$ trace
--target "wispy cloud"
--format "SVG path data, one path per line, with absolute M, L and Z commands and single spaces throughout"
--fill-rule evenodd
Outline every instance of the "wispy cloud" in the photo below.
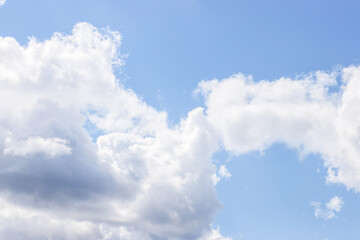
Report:
M 6 0 L 0 0 L 0 6 L 4 5 L 6 2 Z
M 218 170 L 217 174 L 213 174 L 212 179 L 215 186 L 220 180 L 224 178 L 227 179 L 231 177 L 232 176 L 228 170 L 225 165 L 220 165 L 219 169 Z
M 321 202 L 318 202 L 312 201 L 311 204 L 315 209 L 315 210 L 314 214 L 316 218 L 321 218 L 325 220 L 328 220 L 333 218 L 336 217 L 335 213 L 338 212 L 340 212 L 342 207 L 344 203 L 342 199 L 340 197 L 336 196 L 332 198 L 331 198 L 327 204 L 326 203 L 325 208 L 322 208 L 322 206 Z
M 230 178 L 232 176 L 228 170 L 225 165 L 220 165 L 218 172 L 219 176 L 222 178 Z

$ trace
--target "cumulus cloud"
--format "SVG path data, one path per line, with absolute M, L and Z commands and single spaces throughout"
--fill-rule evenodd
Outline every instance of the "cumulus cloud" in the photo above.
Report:
M 126 89 L 116 77 L 115 70 L 122 67 L 123 62 L 119 52 L 121 37 L 119 33 L 107 30 L 98 30 L 86 22 L 75 25 L 71 34 L 67 35 L 56 33 L 48 40 L 41 42 L 32 37 L 26 46 L 21 46 L 13 37 L 0 37 L 0 196 L 2 202 L 0 210 L 0 236 L 9 236 L 13 239 L 63 238 L 70 239 L 100 239 L 224 239 L 218 229 L 211 229 L 210 224 L 215 213 L 220 207 L 214 185 L 222 178 L 232 177 L 224 164 L 218 168 L 211 161 L 212 155 L 221 147 L 235 155 L 264 150 L 276 142 L 281 142 L 298 151 L 302 158 L 310 153 L 320 153 L 328 170 L 327 182 L 342 184 L 359 192 L 360 120 L 360 67 L 351 66 L 328 73 L 319 71 L 293 79 L 283 78 L 273 81 L 255 82 L 252 77 L 238 74 L 226 79 L 199 82 L 198 91 L 205 96 L 205 109 L 195 108 L 173 128 L 168 126 L 166 113 L 157 110 L 146 104 L 130 89 Z M 333 213 L 340 211 L 342 202 L 334 200 L 327 203 L 326 210 Z M 98 137 L 91 137 L 90 132 L 100 133 Z
M 7 0 L 0 0 L 0 6 L 4 5 L 6 1 Z
M 319 153 L 324 160 L 324 166 L 328 168 L 328 174 L 327 181 L 333 183 L 341 183 L 356 191 L 360 191 L 360 181 L 359 177 L 360 169 L 359 159 L 360 155 L 360 124 L 358 120 L 360 116 L 360 96 L 359 92 L 360 86 L 360 67 L 351 66 L 328 73 L 320 71 L 300 76 L 295 79 L 283 78 L 272 81 L 253 81 L 252 77 L 238 74 L 226 79 L 200 82 L 198 90 L 205 96 L 206 106 L 206 117 L 216 130 L 226 150 L 238 155 L 252 151 L 263 151 L 276 142 L 284 143 L 291 148 L 297 149 L 301 158 L 310 153 Z
M 321 203 L 322 202 L 314 202 L 316 201 L 311 202 L 311 204 L 315 209 L 314 216 L 317 218 L 321 218 L 325 220 L 328 220 L 333 218 L 336 217 L 335 213 L 338 212 L 340 212 L 342 207 L 344 203 L 342 199 L 340 197 L 336 196 L 332 198 L 331 198 L 327 204 L 326 203 L 325 208 L 322 208 Z
M 0 237 L 15 239 L 41 239 L 46 238 L 81 239 L 195 239 L 213 233 L 210 224 L 215 213 L 220 206 L 212 180 L 217 168 L 211 161 L 211 156 L 218 148 L 218 137 L 201 108 L 194 109 L 175 127 L 169 128 L 167 124 L 167 114 L 156 110 L 145 103 L 130 89 L 126 89 L 116 77 L 114 71 L 124 64 L 118 50 L 122 39 L 119 33 L 106 30 L 99 30 L 87 23 L 78 23 L 70 35 L 56 33 L 48 40 L 41 42 L 32 37 L 26 46 L 21 46 L 13 37 L 0 37 L 0 200 Z M 91 130 L 102 134 L 94 140 L 90 135 Z

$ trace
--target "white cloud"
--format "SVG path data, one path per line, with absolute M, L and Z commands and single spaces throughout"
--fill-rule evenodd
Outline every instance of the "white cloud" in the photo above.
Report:
M 329 202 L 326 205 L 327 209 L 328 209 L 335 212 L 340 212 L 341 209 L 344 203 L 342 199 L 337 196 L 336 196 L 332 198 L 331 198 Z
M 300 76 L 296 79 L 282 78 L 271 82 L 267 81 L 254 82 L 251 76 L 246 76 L 239 74 L 223 80 L 201 81 L 197 91 L 202 93 L 205 97 L 207 107 L 206 112 L 207 118 L 217 131 L 226 149 L 235 154 L 241 154 L 253 151 L 263 151 L 276 142 L 284 143 L 290 147 L 297 149 L 302 158 L 310 153 L 319 153 L 324 160 L 324 165 L 329 169 L 327 181 L 334 183 L 341 183 L 356 191 L 360 191 L 360 165 L 358 160 L 360 156 L 360 124 L 358 120 L 360 116 L 360 67 L 351 66 L 328 73 L 319 71 L 306 75 Z
M 220 232 L 220 228 L 218 227 L 214 229 L 212 229 L 212 231 L 203 236 L 199 239 L 197 240 L 230 240 L 233 238 L 229 237 L 226 237 L 222 236 Z
M 111 240 L 109 239 L 128 240 L 136 239 L 143 240 L 149 240 L 150 238 L 143 233 L 134 231 L 128 228 L 122 226 L 118 227 L 111 226 L 101 223 L 95 223 L 91 221 L 83 220 L 76 220 L 63 216 L 55 216 L 43 210 L 18 206 L 9 202 L 9 201 L 1 197 L 0 202 L 0 239 L 10 239 L 19 240 L 28 239 L 32 240 L 41 239 L 64 239 L 75 240 L 98 239 Z
M 360 142 L 360 106 L 359 102 L 360 68 L 351 66 L 332 73 L 316 72 L 295 80 L 284 78 L 271 82 L 266 81 L 254 82 L 251 78 L 240 74 L 220 81 L 216 80 L 199 83 L 199 89 L 206 97 L 206 109 L 195 108 L 177 126 L 170 128 L 167 124 L 167 114 L 148 106 L 134 92 L 124 87 L 114 74 L 114 68 L 121 67 L 123 63 L 118 51 L 121 41 L 119 33 L 106 30 L 99 30 L 86 23 L 78 23 L 70 35 L 56 33 L 48 40 L 40 42 L 33 37 L 26 46 L 22 46 L 12 37 L 0 38 L 0 154 L 0 199 L 5 207 L 0 209 L 0 236 L 9 236 L 13 239 L 36 239 L 48 237 L 73 239 L 228 239 L 221 236 L 218 229 L 211 229 L 210 224 L 215 213 L 220 207 L 213 181 L 232 176 L 223 164 L 218 171 L 210 158 L 219 149 L 219 140 L 225 149 L 235 154 L 264 150 L 277 141 L 297 149 L 302 156 L 311 153 L 320 153 L 329 172 L 327 180 L 344 184 L 349 188 L 360 190 L 359 172 Z M 334 214 L 340 205 L 335 200 L 328 203 L 327 209 Z M 89 134 L 90 130 L 98 132 L 102 135 L 93 140 Z M 340 91 L 329 91 L 333 87 L 339 87 Z M 341 85 L 337 85 L 336 78 L 341 78 Z
M 78 23 L 74 28 L 71 35 L 56 33 L 48 40 L 40 42 L 33 37 L 26 46 L 22 46 L 12 37 L 0 38 L 0 154 L 0 198 L 2 202 L 0 209 L 0 238 L 23 239 L 57 238 L 72 239 L 194 239 L 212 232 L 209 226 L 216 211 L 220 206 L 212 180 L 212 175 L 216 173 L 216 166 L 209 160 L 218 147 L 218 137 L 200 107 L 194 110 L 174 128 L 168 128 L 166 113 L 158 111 L 146 104 L 129 89 L 124 87 L 114 74 L 114 69 L 123 66 L 119 52 L 121 38 L 118 33 L 105 30 L 100 31 L 87 23 Z M 102 133 L 94 142 L 87 130 Z
M 4 5 L 6 1 L 7 0 L 0 0 L 0 6 Z
M 221 165 L 218 171 L 219 176 L 222 178 L 230 178 L 232 176 L 228 170 L 225 165 Z
M 321 202 L 314 202 L 316 201 L 311 202 L 311 204 L 315 209 L 314 216 L 317 218 L 321 218 L 325 220 L 328 220 L 334 218 L 336 212 L 340 212 L 342 207 L 344 203 L 342 199 L 337 196 L 336 196 L 332 198 L 331 198 L 328 203 L 327 203 L 325 208 L 322 208 L 321 206 Z
M 232 176 L 228 170 L 225 165 L 220 165 L 219 169 L 218 170 L 217 174 L 213 174 L 212 179 L 214 185 L 215 185 L 223 178 L 227 179 L 231 177 Z
M 48 157 L 52 158 L 63 155 L 67 155 L 71 153 L 71 148 L 67 146 L 67 141 L 64 139 L 56 138 L 52 138 L 30 137 L 23 141 L 15 141 L 8 137 L 5 140 L 5 148 L 3 152 L 5 154 L 17 156 L 30 156 L 41 153 Z

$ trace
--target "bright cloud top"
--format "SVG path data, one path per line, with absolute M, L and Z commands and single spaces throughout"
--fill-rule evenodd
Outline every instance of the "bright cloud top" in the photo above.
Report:
M 297 149 L 302 156 L 314 152 L 321 154 L 329 170 L 328 181 L 341 183 L 356 190 L 360 190 L 359 137 L 359 67 L 350 67 L 331 73 L 318 72 L 295 80 L 283 78 L 272 82 L 265 81 L 255 82 L 249 77 L 239 74 L 227 79 L 200 82 L 198 90 L 205 96 L 206 110 L 199 108 L 192 110 L 177 126 L 170 128 L 167 123 L 167 114 L 149 106 L 115 77 L 114 70 L 122 66 L 119 50 L 121 39 L 119 33 L 106 30 L 100 31 L 86 23 L 78 23 L 74 28 L 71 35 L 56 33 L 48 40 L 40 43 L 33 37 L 25 47 L 10 37 L 0 38 L 0 206 L 0 238 L 23 239 L 23 235 L 30 239 L 38 239 L 47 236 L 54 238 L 79 239 L 228 239 L 221 236 L 218 229 L 211 229 L 210 224 L 215 213 L 220 207 L 214 185 L 218 180 L 231 177 L 224 164 L 217 170 L 211 160 L 212 154 L 222 147 L 235 154 L 264 150 L 275 142 L 281 142 Z M 91 130 L 102 134 L 94 141 L 90 135 Z M 329 205 L 336 212 L 335 203 Z
M 6 1 L 7 0 L 0 0 L 0 6 L 4 5 Z

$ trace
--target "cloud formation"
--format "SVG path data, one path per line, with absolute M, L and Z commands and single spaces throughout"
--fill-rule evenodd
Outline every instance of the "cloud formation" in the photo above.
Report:
M 195 239 L 204 236 L 215 236 L 220 239 L 218 231 L 213 232 L 210 225 L 215 212 L 220 206 L 212 180 L 217 170 L 215 165 L 211 163 L 211 154 L 218 149 L 218 139 L 201 108 L 195 109 L 173 129 L 168 127 L 166 113 L 157 111 L 145 103 L 130 90 L 125 88 L 115 76 L 114 70 L 122 65 L 119 49 L 121 38 L 119 33 L 106 30 L 100 31 L 85 22 L 75 25 L 71 35 L 56 33 L 48 40 L 40 42 L 33 37 L 26 46 L 22 46 L 12 37 L 0 38 L 0 187 L 1 206 L 0 211 L 0 237 L 15 239 L 40 239 L 44 238 L 79 239 Z M 92 130 L 102 135 L 95 139 L 90 136 Z
M 224 179 L 228 179 L 232 176 L 228 170 L 225 165 L 220 165 L 217 173 L 218 174 L 214 174 L 212 178 L 213 178 L 213 182 L 215 186 L 221 179 L 226 178 Z
M 119 53 L 121 38 L 119 33 L 107 30 L 99 30 L 87 23 L 78 23 L 70 35 L 56 33 L 48 40 L 41 42 L 32 37 L 26 46 L 22 46 L 12 37 L 0 37 L 0 234 L 1 238 L 22 239 L 60 238 L 69 239 L 225 239 L 218 230 L 210 227 L 214 214 L 221 206 L 216 195 L 215 182 L 232 176 L 223 164 L 219 169 L 211 161 L 212 154 L 222 148 L 237 155 L 253 151 L 263 151 L 274 143 L 281 142 L 298 151 L 301 157 L 313 153 L 320 153 L 328 170 L 327 182 L 342 184 L 359 192 L 360 122 L 359 91 L 360 68 L 353 66 L 328 73 L 319 71 L 293 79 L 283 78 L 273 81 L 254 82 L 251 77 L 238 74 L 226 79 L 199 82 L 198 91 L 205 97 L 206 109 L 195 108 L 173 128 L 168 126 L 166 113 L 157 110 L 146 104 L 130 89 L 126 89 L 116 76 L 115 70 L 124 64 Z M 327 209 L 332 213 L 340 211 L 342 202 L 335 199 L 327 203 Z M 97 138 L 90 135 L 94 132 L 99 133 Z
M 4 5 L 6 1 L 7 0 L 0 0 L 0 6 Z
M 324 208 L 321 207 L 321 202 L 314 202 L 316 201 L 311 202 L 311 204 L 315 209 L 314 216 L 317 218 L 321 218 L 325 220 L 328 220 L 333 218 L 336 217 L 335 214 L 336 212 L 340 212 L 342 207 L 344 203 L 342 199 L 340 197 L 336 196 L 332 198 L 331 198 Z
M 301 76 L 295 79 L 283 78 L 269 82 L 265 81 L 256 82 L 249 76 L 238 74 L 226 79 L 200 82 L 198 90 L 205 96 L 207 118 L 218 134 L 226 150 L 238 155 L 252 151 L 263 151 L 274 143 L 279 142 L 297 150 L 302 158 L 311 153 L 320 154 L 324 160 L 324 166 L 328 168 L 328 174 L 327 181 L 331 183 L 340 183 L 356 191 L 360 191 L 360 181 L 359 177 L 360 169 L 359 161 L 360 157 L 360 96 L 359 92 L 360 86 L 360 67 L 351 66 L 328 73 L 320 71 Z

